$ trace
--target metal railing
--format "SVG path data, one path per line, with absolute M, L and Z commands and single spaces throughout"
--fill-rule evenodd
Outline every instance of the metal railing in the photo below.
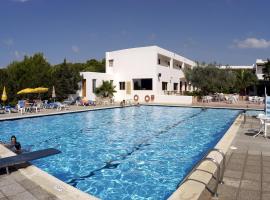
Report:
M 190 180 L 198 182 L 204 184 L 207 190 L 215 197 L 219 196 L 218 195 L 217 192 L 219 182 L 221 184 L 223 184 L 223 178 L 225 169 L 226 159 L 225 155 L 221 150 L 214 148 L 207 152 L 201 160 L 201 161 L 196 164 L 185 178 L 180 184 L 178 184 L 177 188 L 187 181 Z M 217 168 L 217 177 L 215 178 L 213 173 L 213 176 L 216 180 L 214 189 L 212 191 L 207 185 L 207 183 L 191 178 L 189 178 L 194 171 L 199 170 L 198 168 L 204 161 L 208 161 L 211 162 L 215 164 Z M 222 159 L 220 163 L 218 161 L 213 158 L 207 157 L 211 152 L 215 152 L 214 151 L 219 153 L 222 157 Z M 220 165 L 222 161 L 222 168 L 220 168 Z M 203 171 L 202 169 L 201 171 Z M 210 173 L 209 171 L 208 173 Z

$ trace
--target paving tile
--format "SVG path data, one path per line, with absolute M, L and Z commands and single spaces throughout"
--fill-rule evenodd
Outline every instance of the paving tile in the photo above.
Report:
M 5 197 L 3 193 L 0 192 L 0 199 L 4 197 Z
M 231 158 L 232 159 L 245 159 L 245 156 L 247 155 L 240 153 L 242 154 L 238 153 L 232 153 Z
M 261 180 L 261 174 L 259 173 L 255 173 L 245 172 L 243 178 L 245 180 L 262 181 Z
M 235 164 L 231 165 L 233 164 L 229 164 L 227 167 L 228 170 L 237 171 L 242 171 L 243 170 L 243 166 L 241 165 Z
M 34 188 L 39 186 L 33 182 L 32 181 L 28 179 L 25 179 L 19 182 L 18 183 L 27 190 L 33 189 Z
M 267 161 L 270 162 L 270 156 L 263 156 L 263 161 Z M 263 154 L 264 154 L 264 153 L 263 152 Z
M 239 195 L 237 200 L 260 200 L 260 193 L 259 191 L 245 190 L 240 190 Z
M 218 199 L 221 200 L 234 200 L 236 199 L 237 189 L 237 188 L 225 185 L 219 185 L 218 190 Z
M 250 165 L 246 165 L 245 168 L 245 174 L 246 172 L 255 173 L 260 173 L 261 171 L 261 167 Z
M 247 160 L 248 161 L 261 161 L 261 156 L 257 155 L 259 156 L 255 155 L 248 155 Z
M 263 166 L 266 167 L 270 167 L 270 161 L 263 161 Z
M 13 184 L 16 182 L 8 176 L 0 176 L 0 187 L 6 186 L 7 185 Z
M 238 188 L 240 184 L 240 179 L 236 179 L 227 177 L 225 177 L 224 176 L 223 181 L 226 186 L 230 186 L 233 187 Z
M 9 200 L 37 200 L 37 198 L 35 198 L 32 194 L 27 191 L 20 193 L 16 195 L 8 197 Z
M 246 160 L 243 159 L 230 159 L 228 163 L 228 165 L 242 165 L 243 166 L 244 165 L 244 161 Z
M 262 178 L 263 182 L 270 182 L 270 173 L 263 173 Z
M 270 167 L 266 166 L 263 166 L 263 173 L 269 173 L 270 175 Z
M 239 171 L 230 170 L 226 168 L 224 173 L 224 177 L 228 177 L 240 179 L 242 174 L 242 173 L 243 172 Z
M 269 200 L 270 198 L 270 193 L 263 192 L 262 195 L 262 200 Z
M 270 192 L 270 182 L 262 182 L 262 191 L 269 192 Z
M 246 165 L 260 166 L 261 166 L 261 161 L 251 160 L 247 160 Z
M 257 181 L 247 180 L 241 180 L 241 183 L 240 188 L 244 190 L 254 190 L 259 191 L 261 188 L 261 183 Z
M 35 196 L 38 200 L 43 200 L 54 197 L 46 191 L 45 191 L 39 186 L 35 188 L 30 190 L 30 193 Z
M 15 183 L 8 185 L 4 186 L 3 185 L 0 189 L 3 194 L 7 196 L 12 196 L 22 192 L 25 192 L 26 191 L 21 185 L 17 183 Z

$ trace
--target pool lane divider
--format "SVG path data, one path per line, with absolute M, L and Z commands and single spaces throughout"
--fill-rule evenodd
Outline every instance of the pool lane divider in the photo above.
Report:
M 167 200 L 178 200 L 187 199 L 191 200 L 208 199 L 212 199 L 211 192 L 207 191 L 207 187 L 213 179 L 213 174 L 217 174 L 217 168 L 215 164 L 210 162 L 202 162 L 193 173 L 189 176 L 188 180 L 181 185 L 177 189 Z M 233 123 L 215 147 L 215 148 L 220 150 L 226 155 L 236 135 L 244 118 L 242 114 L 240 114 Z M 222 168 L 223 157 L 217 152 L 212 152 L 206 157 L 211 158 L 217 161 Z

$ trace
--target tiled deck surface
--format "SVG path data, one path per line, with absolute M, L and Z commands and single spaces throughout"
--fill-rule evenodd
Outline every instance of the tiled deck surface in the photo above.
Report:
M 270 200 L 270 138 L 265 138 L 261 135 L 255 138 L 253 136 L 259 128 L 259 120 L 255 118 L 247 117 L 246 123 L 242 123 L 240 128 L 231 146 L 238 147 L 234 150 L 230 149 L 227 155 L 227 162 L 226 169 L 224 175 L 224 185 L 219 185 L 218 192 L 219 196 L 219 200 Z M 268 135 L 270 136 L 269 132 Z
M 31 181 L 25 177 L 19 172 L 15 171 L 8 175 L 1 173 L 0 178 L 0 200 L 59 200 L 55 196 L 49 193 L 36 184 Z

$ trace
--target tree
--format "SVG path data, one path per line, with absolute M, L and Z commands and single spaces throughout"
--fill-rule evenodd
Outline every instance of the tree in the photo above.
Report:
M 265 81 L 270 81 L 270 61 L 268 58 L 266 63 L 265 63 L 262 72 L 263 70 L 263 76 Z
M 227 93 L 233 90 L 235 81 L 235 75 L 230 71 L 226 70 L 222 70 L 218 68 L 213 64 L 209 64 L 205 66 L 197 65 L 199 66 L 192 68 L 194 69 L 186 68 L 184 69 L 184 73 L 187 80 L 194 86 L 200 90 L 203 95 L 210 94 L 208 93 L 222 92 Z
M 103 98 L 109 97 L 113 97 L 115 92 L 116 92 L 115 87 L 110 81 L 103 81 L 102 85 L 100 87 L 96 88 L 95 93 L 98 96 L 105 97 Z
M 252 71 L 243 69 L 241 70 L 236 70 L 234 71 L 236 75 L 236 82 L 235 87 L 237 87 L 238 88 L 240 92 L 244 93 L 245 96 L 246 94 L 246 90 L 248 87 L 256 84 L 258 80 L 257 81 L 257 77 Z
M 78 89 L 78 84 L 81 80 L 81 78 L 78 71 L 73 67 L 71 63 L 67 63 L 65 59 L 62 64 L 52 67 L 51 72 L 51 80 L 52 78 L 51 87 L 51 89 L 54 85 L 56 90 L 56 95 L 59 100 L 61 100 L 67 98 L 69 94 L 75 94 Z

